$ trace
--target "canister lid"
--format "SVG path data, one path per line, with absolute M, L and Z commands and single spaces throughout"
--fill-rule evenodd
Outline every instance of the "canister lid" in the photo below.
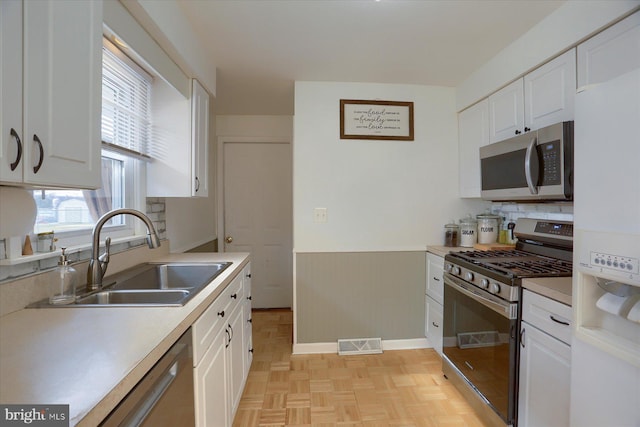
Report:
M 483 213 L 485 214 L 480 214 L 476 215 L 476 217 L 478 220 L 489 219 L 493 219 L 497 220 L 500 219 L 500 216 L 488 213 Z
M 475 225 L 477 224 L 477 220 L 472 217 L 470 213 L 468 216 L 464 218 L 459 221 L 461 225 Z
M 446 223 L 444 227 L 448 229 L 452 229 L 456 228 L 456 229 L 460 227 L 456 224 L 452 222 L 452 223 L 447 224 Z

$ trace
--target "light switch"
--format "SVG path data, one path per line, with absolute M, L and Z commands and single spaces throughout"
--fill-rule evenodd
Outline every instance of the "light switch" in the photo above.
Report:
M 327 212 L 327 208 L 314 208 L 314 223 L 326 223 L 328 219 Z

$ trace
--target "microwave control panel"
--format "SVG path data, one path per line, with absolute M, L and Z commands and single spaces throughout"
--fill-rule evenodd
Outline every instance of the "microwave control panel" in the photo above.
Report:
M 542 166 L 542 185 L 556 185 L 561 184 L 562 178 L 561 174 L 562 172 L 562 158 L 560 150 L 560 140 L 546 142 L 538 145 L 539 157 L 540 155 Z

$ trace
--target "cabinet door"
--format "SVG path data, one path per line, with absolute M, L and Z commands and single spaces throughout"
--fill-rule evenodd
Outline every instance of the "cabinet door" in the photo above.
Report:
M 442 356 L 443 338 L 442 326 L 443 322 L 443 306 L 428 296 L 426 296 L 425 303 L 425 336 L 439 355 Z
M 575 48 L 571 50 L 538 68 L 524 77 L 525 123 L 525 128 L 536 129 L 564 121 L 574 120 L 574 104 L 576 89 L 576 57 Z
M 556 339 L 523 321 L 522 326 L 523 347 L 520 358 L 520 372 L 518 422 L 518 427 L 557 426 L 569 426 L 570 400 L 570 391 L 571 351 L 570 346 Z
M 227 427 L 231 425 L 230 406 L 228 402 L 228 382 L 226 374 L 226 365 L 228 337 L 227 328 L 221 328 L 199 364 L 195 367 L 194 372 L 196 416 L 196 427 Z
M 24 96 L 24 170 L 24 183 L 87 188 L 97 188 L 101 186 L 100 172 L 101 136 L 100 131 L 101 103 L 102 3 L 95 1 L 70 1 L 49 0 L 45 1 L 27 1 L 23 2 L 24 12 Z
M 244 368 L 245 361 L 243 337 L 244 333 L 244 320 L 242 307 L 239 304 L 232 314 L 227 327 L 230 331 L 231 339 L 227 348 L 228 356 L 229 393 L 231 408 L 231 415 L 235 414 L 242 395 L 245 375 Z
M 640 40 L 640 12 L 636 12 L 613 26 L 594 36 L 578 46 L 577 54 L 578 74 L 578 87 L 581 91 L 585 86 L 605 82 L 640 67 L 640 54 L 638 50 L 638 40 Z
M 192 89 L 192 177 L 193 187 L 192 196 L 204 197 L 208 197 L 208 160 L 209 118 L 209 95 L 205 88 L 194 78 Z
M 491 143 L 503 140 L 522 133 L 524 129 L 524 104 L 523 99 L 524 95 L 523 78 L 517 80 L 495 93 L 489 96 L 489 117 L 490 141 Z
M 22 114 L 23 105 L 22 100 L 22 34 L 23 30 L 22 5 L 22 0 L 3 0 L 0 4 L 0 138 L 0 181 L 18 183 L 22 181 L 22 166 L 24 162 L 22 139 L 23 139 Z
M 426 294 L 432 298 L 438 303 L 443 304 L 443 299 L 444 285 L 443 280 L 444 258 L 431 253 L 427 253 L 427 281 Z
M 489 126 L 489 103 L 488 99 L 484 99 L 477 104 L 459 113 L 458 118 L 459 136 L 459 185 L 460 197 L 481 197 L 481 180 L 480 169 L 479 148 L 490 143 Z

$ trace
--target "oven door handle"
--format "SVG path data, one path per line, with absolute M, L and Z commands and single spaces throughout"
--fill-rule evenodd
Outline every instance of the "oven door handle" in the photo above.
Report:
M 444 273 L 444 283 L 457 291 L 483 305 L 508 319 L 517 319 L 517 305 L 506 302 L 502 303 L 488 298 L 480 294 L 486 292 L 481 290 L 475 291 L 467 288 L 467 286 L 471 287 L 472 285 L 467 285 L 466 282 L 462 281 L 454 276 L 452 276 L 448 273 Z

